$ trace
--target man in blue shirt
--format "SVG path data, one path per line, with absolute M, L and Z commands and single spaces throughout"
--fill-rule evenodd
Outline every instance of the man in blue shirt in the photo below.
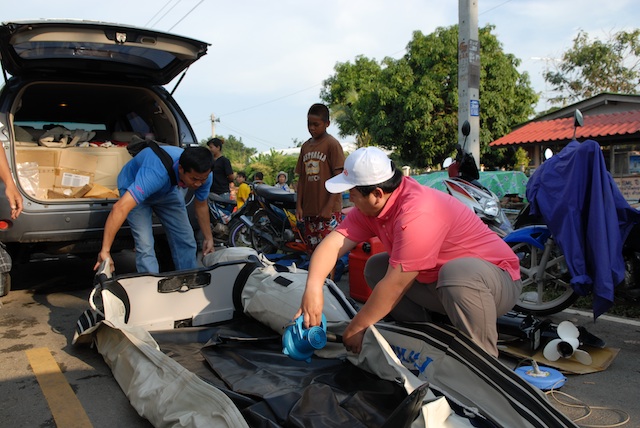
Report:
M 145 148 L 124 166 L 118 176 L 118 186 L 121 197 L 114 205 L 107 219 L 104 230 L 102 248 L 99 252 L 95 270 L 103 260 L 111 259 L 110 252 L 116 234 L 126 219 L 130 226 L 135 243 L 137 272 L 159 273 L 159 267 L 154 248 L 154 240 L 152 224 L 152 213 L 156 214 L 163 225 L 171 251 L 176 270 L 197 268 L 197 244 L 186 210 L 184 198 L 178 187 L 195 190 L 194 206 L 199 225 L 204 234 L 203 255 L 214 252 L 214 244 L 210 226 L 207 199 L 212 181 L 211 171 L 213 160 L 210 151 L 204 147 L 192 147 L 184 149 L 173 146 L 160 146 L 170 155 L 178 185 L 173 185 L 167 170 L 160 158 L 151 148 Z M 111 268 L 116 268 L 111 260 Z

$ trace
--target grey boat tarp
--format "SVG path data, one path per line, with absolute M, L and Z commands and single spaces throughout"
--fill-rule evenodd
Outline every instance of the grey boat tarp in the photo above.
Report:
M 314 355 L 309 363 L 292 359 L 282 353 L 280 333 L 269 324 L 274 321 L 257 319 L 244 311 L 241 303 L 248 298 L 243 286 L 253 281 L 262 285 L 257 288 L 287 283 L 287 291 L 277 298 L 284 299 L 273 309 L 274 319 L 287 315 L 299 301 L 304 284 L 305 271 L 281 273 L 253 257 L 240 258 L 242 253 L 229 253 L 230 261 L 218 258 L 207 267 L 194 271 L 155 275 L 137 274 L 105 279 L 98 284 L 90 300 L 92 308 L 79 319 L 74 344 L 95 343 L 118 383 L 138 413 L 157 427 L 331 427 L 335 426 L 364 427 L 576 427 L 549 403 L 545 395 L 452 328 L 427 324 L 403 325 L 380 323 L 366 331 L 362 354 L 347 354 L 342 344 L 328 344 L 324 356 Z M 328 329 L 339 335 L 356 309 L 331 281 L 327 281 L 324 300 L 335 307 L 329 310 Z M 274 298 L 274 292 L 261 292 L 262 297 Z M 269 315 L 259 303 L 260 313 Z

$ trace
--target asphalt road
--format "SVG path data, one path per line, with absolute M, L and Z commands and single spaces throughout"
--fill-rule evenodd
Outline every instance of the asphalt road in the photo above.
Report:
M 64 427 L 68 426 L 121 427 L 150 427 L 150 423 L 137 415 L 113 378 L 109 369 L 95 349 L 71 345 L 75 324 L 80 314 L 88 307 L 87 300 L 92 287 L 93 273 L 93 260 L 43 257 L 13 268 L 13 289 L 9 295 L 0 299 L 0 427 Z M 586 375 L 567 375 L 567 381 L 560 391 L 571 396 L 591 409 L 590 417 L 576 422 L 581 425 L 640 427 L 640 411 L 637 404 L 640 393 L 640 322 L 633 320 L 613 320 L 603 316 L 594 324 L 590 314 L 566 312 L 550 318 L 555 323 L 568 319 L 605 341 L 608 347 L 620 350 L 607 370 Z M 40 369 L 46 367 L 37 355 L 48 357 L 62 374 L 62 380 L 71 387 L 71 399 L 62 394 L 47 394 L 46 379 Z M 123 253 L 115 257 L 117 274 L 133 271 L 131 253 Z M 68 415 L 52 414 L 48 402 L 64 399 Z M 578 418 L 586 413 L 585 407 L 560 407 L 569 417 Z M 500 357 L 509 368 L 515 368 L 520 361 Z M 348 294 L 348 274 L 338 283 Z M 618 425 L 628 415 L 631 419 L 626 424 Z M 77 408 L 71 406 L 76 396 L 79 404 Z M 567 402 L 573 398 L 558 396 L 560 400 Z M 49 372 L 49 378 L 54 379 L 55 375 Z M 84 411 L 87 419 L 80 418 Z

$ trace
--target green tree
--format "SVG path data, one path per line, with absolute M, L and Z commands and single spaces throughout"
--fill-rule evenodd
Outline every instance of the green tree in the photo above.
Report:
M 545 81 L 551 84 L 556 95 L 548 100 L 553 104 L 564 106 L 583 99 L 591 97 L 603 92 L 608 92 L 630 94 L 636 94 L 640 88 L 640 29 L 629 31 L 621 31 L 611 35 L 604 41 L 590 39 L 587 33 L 580 31 L 573 41 L 573 46 L 564 53 L 553 71 L 548 71 L 543 74 Z
M 524 148 L 520 147 L 515 151 L 515 157 L 514 155 L 515 161 L 513 168 L 515 170 L 519 170 L 519 169 L 528 167 L 530 163 L 530 159 L 527 152 Z
M 273 149 L 268 153 L 261 153 L 250 158 L 245 172 L 247 172 L 248 176 L 252 176 L 257 171 L 264 173 L 264 183 L 273 185 L 276 181 L 276 174 L 281 171 L 285 171 L 288 175 L 289 181 L 290 183 L 294 178 L 294 172 L 298 157 L 297 155 L 286 155 Z
M 335 74 L 325 80 L 320 97 L 330 108 L 342 136 L 355 135 L 359 145 L 374 144 L 395 151 L 404 163 L 418 168 L 439 164 L 454 152 L 457 143 L 458 109 L 457 59 L 458 26 L 437 29 L 427 36 L 416 30 L 407 47 L 407 53 L 400 59 L 385 58 L 380 63 L 360 56 L 352 63 L 338 63 L 335 67 Z M 480 130 L 481 156 L 487 166 L 510 164 L 514 153 L 503 150 L 490 150 L 488 143 L 510 132 L 512 127 L 527 120 L 533 113 L 539 96 L 533 91 L 527 72 L 520 74 L 516 68 L 521 62 L 514 55 L 503 53 L 502 46 L 492 32 L 494 26 L 488 25 L 479 30 L 481 66 L 480 99 L 481 103 Z
M 361 107 L 360 95 L 374 92 L 377 84 L 377 79 L 381 72 L 381 67 L 375 60 L 371 60 L 362 56 L 357 56 L 354 63 L 338 63 L 335 67 L 336 74 L 325 81 L 321 93 L 321 97 L 332 110 L 332 120 L 338 124 L 339 135 L 343 137 L 355 134 L 358 147 L 371 145 L 371 138 L 366 126 L 366 118 L 362 116 L 365 112 Z
M 249 180 L 251 180 L 256 171 L 264 173 L 264 182 L 267 184 L 275 184 L 276 178 L 276 174 L 280 171 L 284 171 L 288 174 L 290 183 L 294 178 L 294 172 L 298 157 L 297 155 L 286 155 L 278 151 L 272 149 L 270 153 L 258 153 L 255 148 L 247 147 L 243 144 L 242 139 L 231 135 L 227 137 L 216 136 L 224 141 L 223 150 L 223 155 L 229 159 L 232 165 L 234 172 L 242 171 L 246 173 Z M 203 139 L 200 144 L 205 146 L 209 139 Z

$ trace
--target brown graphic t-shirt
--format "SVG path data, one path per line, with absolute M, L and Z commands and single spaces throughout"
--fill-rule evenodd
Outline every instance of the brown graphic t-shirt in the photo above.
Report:
M 312 217 L 319 216 L 322 210 L 333 195 L 326 190 L 324 184 L 328 179 L 341 172 L 344 166 L 345 156 L 341 145 L 331 134 L 325 134 L 320 140 L 309 139 L 302 145 L 295 172 L 299 175 L 299 184 L 301 188 L 298 194 L 298 198 L 302 198 L 302 209 L 304 217 Z M 339 212 L 342 208 L 341 198 L 334 197 L 335 202 L 331 212 Z

